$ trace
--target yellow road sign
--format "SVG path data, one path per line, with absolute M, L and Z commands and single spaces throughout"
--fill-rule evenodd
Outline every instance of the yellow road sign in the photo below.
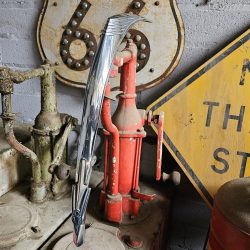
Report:
M 158 114 L 161 110 L 165 112 L 164 134 L 164 143 L 195 187 L 208 204 L 212 205 L 214 195 L 219 187 L 224 183 L 232 179 L 245 176 L 250 176 L 250 66 L 250 29 L 234 41 L 203 65 L 152 104 L 148 109 L 152 109 L 154 114 Z

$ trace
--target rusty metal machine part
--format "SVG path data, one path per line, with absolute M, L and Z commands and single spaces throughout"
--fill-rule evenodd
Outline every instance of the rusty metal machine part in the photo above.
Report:
M 153 122 L 159 126 L 158 136 L 158 144 L 156 170 L 156 179 L 160 181 L 161 175 L 162 141 L 163 141 L 163 114 L 151 117 L 151 111 L 147 116 L 145 110 L 140 110 L 136 108 L 136 97 L 135 88 L 136 76 L 137 48 L 133 40 L 129 39 L 126 47 L 116 59 L 114 63 L 121 68 L 121 76 L 120 89 L 122 93 L 119 96 L 119 102 L 118 107 L 111 119 L 110 94 L 110 84 L 107 85 L 102 110 L 102 122 L 104 129 L 105 147 L 104 164 L 104 183 L 100 198 L 100 206 L 104 210 L 105 218 L 110 221 L 121 223 L 125 217 L 137 217 L 138 215 L 141 201 L 149 201 L 154 199 L 156 195 L 150 195 L 144 194 L 139 191 L 139 176 L 140 160 L 142 140 L 146 135 L 144 125 Z
M 32 178 L 30 199 L 35 202 L 42 202 L 47 198 L 49 189 L 53 194 L 55 196 L 60 195 L 64 190 L 62 182 L 59 182 L 55 175 L 52 176 L 48 171 L 50 164 L 55 157 L 56 164 L 65 160 L 65 147 L 68 135 L 71 129 L 76 124 L 76 120 L 67 115 L 61 115 L 57 112 L 54 73 L 53 69 L 48 65 L 44 65 L 40 68 L 23 72 L 19 71 L 14 71 L 7 68 L 0 68 L 0 91 L 2 98 L 2 113 L 1 117 L 3 121 L 6 138 L 9 144 L 15 149 L 26 157 L 29 158 L 32 164 Z M 35 120 L 35 124 L 32 130 L 32 135 L 34 139 L 34 152 L 21 144 L 16 139 L 13 130 L 15 116 L 12 112 L 11 105 L 11 95 L 13 91 L 14 82 L 17 84 L 34 77 L 41 77 L 41 110 Z
M 131 13 L 143 16 L 152 21 L 151 25 L 138 24 L 133 29 L 129 30 L 120 48 L 120 52 L 124 47 L 127 39 L 133 39 L 138 48 L 137 74 L 137 84 L 136 89 L 139 91 L 152 87 L 162 82 L 171 72 L 177 64 L 183 51 L 184 39 L 184 30 L 180 14 L 175 0 L 165 0 L 159 1 L 151 0 L 147 1 L 141 0 L 128 0 L 120 1 L 112 0 L 108 1 L 104 0 L 94 0 L 88 1 L 80 0 L 74 1 L 62 0 L 58 1 L 50 0 L 45 0 L 43 9 L 40 16 L 37 32 L 37 40 L 40 53 L 43 59 L 48 61 L 55 65 L 56 77 L 62 82 L 75 87 L 86 87 L 89 70 L 96 52 L 96 45 L 100 38 L 99 34 L 102 30 L 108 17 L 121 13 Z M 119 79 L 111 79 L 111 91 L 119 88 Z M 53 30 L 53 36 L 51 36 L 51 30 Z M 158 61 L 156 68 L 154 64 Z
M 236 250 L 234 249 L 248 250 L 250 245 L 250 199 L 249 201 L 250 193 L 250 177 L 246 177 L 248 178 L 243 178 L 234 180 L 226 183 L 220 188 L 215 196 L 214 205 L 211 223 L 211 227 L 209 239 L 209 245 L 211 250 Z

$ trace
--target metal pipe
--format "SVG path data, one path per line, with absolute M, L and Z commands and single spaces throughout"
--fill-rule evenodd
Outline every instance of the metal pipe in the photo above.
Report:
M 9 69 L 9 72 L 12 82 L 18 84 L 30 79 L 37 77 L 39 77 L 43 76 L 45 71 L 44 70 L 43 68 L 37 68 L 39 69 L 35 69 L 24 71 L 13 71 Z
M 54 76 L 54 71 L 50 66 L 46 65 L 42 66 L 44 70 L 44 73 L 41 78 L 41 112 L 48 112 L 53 113 L 53 112 L 57 113 L 56 93 L 56 86 Z
M 108 83 L 106 87 L 101 116 L 102 123 L 105 130 L 106 130 L 110 133 L 111 137 L 111 152 L 110 156 L 111 162 L 109 171 L 110 175 L 108 176 L 112 177 L 108 180 L 108 190 L 112 195 L 116 195 L 118 194 L 119 168 L 119 132 L 116 126 L 112 123 L 111 115 L 110 98 L 109 100 L 110 92 L 110 83 Z
M 41 109 L 39 113 L 35 119 L 35 123 L 33 127 L 32 134 L 34 139 L 35 145 L 35 152 L 39 159 L 41 166 L 42 180 L 49 186 L 52 179 L 52 174 L 48 170 L 51 164 L 58 149 L 55 143 L 60 136 L 61 129 L 63 124 L 62 123 L 60 115 L 57 111 L 56 96 L 56 83 L 54 77 L 54 69 L 47 65 L 43 65 L 42 69 L 44 73 L 41 77 Z
M 12 147 L 23 155 L 31 160 L 32 166 L 33 181 L 36 185 L 41 183 L 41 168 L 37 155 L 32 151 L 17 141 L 17 140 L 14 134 L 14 121 L 15 117 L 12 113 L 11 106 L 11 94 L 1 94 L 2 100 L 2 117 L 5 135 L 7 141 L 11 147 Z

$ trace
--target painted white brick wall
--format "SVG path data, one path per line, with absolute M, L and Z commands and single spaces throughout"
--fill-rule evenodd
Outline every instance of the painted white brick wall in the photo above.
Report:
M 184 22 L 186 35 L 185 40 L 185 47 L 183 55 L 179 65 L 166 82 L 161 85 L 140 94 L 138 99 L 140 106 L 146 106 L 187 75 L 205 61 L 226 44 L 236 37 L 250 26 L 250 0 L 177 0 L 178 5 Z M 42 62 L 38 53 L 36 42 L 36 27 L 43 0 L 0 0 L 0 63 L 15 69 L 25 70 L 31 68 L 38 67 Z M 13 111 L 19 113 L 19 120 L 27 122 L 32 122 L 39 111 L 40 101 L 40 88 L 38 78 L 27 82 L 19 86 L 15 86 L 15 92 L 13 96 Z M 66 112 L 80 118 L 82 102 L 83 91 L 66 86 L 60 83 L 57 84 L 58 107 L 60 112 Z

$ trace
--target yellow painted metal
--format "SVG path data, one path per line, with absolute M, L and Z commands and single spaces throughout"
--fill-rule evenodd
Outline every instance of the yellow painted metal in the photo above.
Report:
M 212 205 L 214 195 L 220 186 L 226 182 L 235 178 L 246 176 L 250 176 L 250 66 L 250 28 L 247 31 L 203 65 L 152 104 L 148 109 L 153 110 L 154 115 L 163 110 L 165 114 L 164 131 L 164 143 L 195 187 L 208 204 Z

